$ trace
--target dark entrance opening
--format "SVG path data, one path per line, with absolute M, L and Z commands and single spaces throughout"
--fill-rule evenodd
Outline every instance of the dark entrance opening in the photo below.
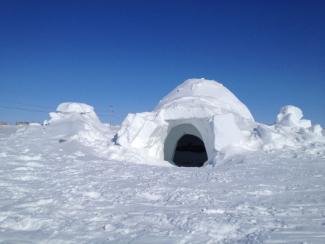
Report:
M 177 166 L 184 167 L 201 167 L 208 159 L 206 150 L 203 141 L 198 137 L 192 135 L 186 134 L 179 139 L 176 146 L 174 154 L 173 161 Z

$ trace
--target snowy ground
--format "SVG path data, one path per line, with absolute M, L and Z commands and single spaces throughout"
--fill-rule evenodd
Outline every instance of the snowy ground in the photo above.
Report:
M 215 167 L 192 168 L 162 167 L 111 161 L 96 156 L 94 152 L 76 142 L 66 142 L 62 143 L 50 138 L 46 140 L 42 137 L 32 137 L 28 134 L 15 135 L 16 127 L 1 127 L 0 135 L 0 243 L 325 243 L 325 155 L 318 152 L 311 154 L 289 150 L 271 153 L 252 153 L 220 164 Z M 41 130 L 40 126 L 34 130 Z

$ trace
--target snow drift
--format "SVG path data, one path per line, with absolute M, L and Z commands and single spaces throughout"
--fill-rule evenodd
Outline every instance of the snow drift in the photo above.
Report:
M 0 126 L 0 183 L 1 187 L 0 202 L 0 243 L 148 243 L 298 243 L 324 243 L 325 155 L 324 129 L 304 119 L 301 109 L 293 106 L 286 106 L 281 109 L 273 126 L 255 122 L 248 110 L 233 94 L 217 82 L 202 80 L 190 80 L 181 85 L 164 98 L 153 112 L 128 115 L 117 134 L 114 127 L 101 123 L 92 106 L 79 103 L 64 103 L 59 105 L 55 112 L 50 113 L 50 119 L 42 125 Z M 190 163 L 186 166 L 199 166 L 210 163 L 219 163 L 217 168 L 205 167 L 197 171 L 181 168 L 153 167 L 146 165 L 133 165 L 129 162 L 169 166 Z
M 50 112 L 50 119 L 43 124 L 46 125 L 48 131 L 52 131 L 59 137 L 61 141 L 71 141 L 73 140 L 78 141 L 87 146 L 92 146 L 107 145 L 109 140 L 108 136 L 112 136 L 110 133 L 109 127 L 101 122 L 95 112 L 93 107 L 86 104 L 80 103 L 62 103 L 57 107 L 56 112 Z
M 320 143 L 322 147 L 325 142 L 324 130 L 322 128 L 319 124 L 313 125 L 310 120 L 303 119 L 303 113 L 301 109 L 291 105 L 289 105 L 282 108 L 277 116 L 275 124 L 270 126 L 262 124 L 258 124 L 256 128 L 257 133 L 260 140 L 261 147 L 265 150 L 270 150 L 281 149 L 285 147 L 297 148 L 306 147 L 310 146 L 314 148 L 316 146 Z
M 275 125 L 269 126 L 255 122 L 253 117 L 249 110 L 237 97 L 221 84 L 215 81 L 203 79 L 189 79 L 177 87 L 161 100 L 156 108 L 151 112 L 129 114 L 123 122 L 117 134 L 117 144 L 128 151 L 136 151 L 143 156 L 160 162 L 164 161 L 181 166 L 189 166 L 193 164 L 178 164 L 176 159 L 183 155 L 188 162 L 192 158 L 205 161 L 200 164 L 213 164 L 232 155 L 243 151 L 263 149 L 267 150 L 280 149 L 287 146 L 298 147 L 304 144 L 314 142 L 324 142 L 321 125 L 312 126 L 310 121 L 302 119 L 303 114 L 299 108 L 292 106 L 286 106 L 281 109 Z M 187 144 L 184 143 L 185 137 L 187 138 Z M 193 138 L 191 142 L 189 135 Z M 119 157 L 115 154 L 115 159 Z
M 237 97 L 221 84 L 213 80 L 199 79 L 189 79 L 177 87 L 161 100 L 153 112 L 133 113 L 127 115 L 120 127 L 113 127 L 102 123 L 97 116 L 93 107 L 82 103 L 63 103 L 58 106 L 55 112 L 50 112 L 50 119 L 44 122 L 41 132 L 32 126 L 28 128 L 22 128 L 17 131 L 17 136 L 28 133 L 53 139 L 59 142 L 76 142 L 93 149 L 99 155 L 114 160 L 167 166 L 171 165 L 184 166 L 200 166 L 219 163 L 236 155 L 258 150 L 270 151 L 288 148 L 319 154 L 325 154 L 325 140 L 324 129 L 319 125 L 312 125 L 310 120 L 303 119 L 303 112 L 297 107 L 290 105 L 282 108 L 276 117 L 276 121 L 272 126 L 256 122 L 249 110 Z

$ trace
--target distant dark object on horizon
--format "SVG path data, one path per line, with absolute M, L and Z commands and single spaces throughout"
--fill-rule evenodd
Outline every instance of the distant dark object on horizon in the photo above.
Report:
M 16 122 L 16 125 L 19 126 L 26 126 L 30 124 L 30 122 L 22 121 Z

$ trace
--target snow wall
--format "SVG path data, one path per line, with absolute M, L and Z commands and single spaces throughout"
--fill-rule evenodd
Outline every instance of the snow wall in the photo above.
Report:
M 283 107 L 277 117 L 276 123 L 270 126 L 255 122 L 253 117 L 248 108 L 232 93 L 220 83 L 212 80 L 200 79 L 189 79 L 177 87 L 161 100 L 156 108 L 151 112 L 129 114 L 123 122 L 120 129 L 117 133 L 116 144 L 128 151 L 133 150 L 147 160 L 156 161 L 162 164 L 174 164 L 173 159 L 178 141 L 185 135 L 192 135 L 202 140 L 204 144 L 208 158 L 205 164 L 214 164 L 221 160 L 243 151 L 266 150 L 280 149 L 286 147 L 298 147 L 314 142 L 324 142 L 324 132 L 320 125 L 312 125 L 310 121 L 302 119 L 303 115 L 301 110 L 294 106 L 287 106 Z M 115 154 L 115 158 L 120 157 Z
M 160 102 L 153 112 L 129 114 L 123 122 L 120 129 L 117 134 L 117 138 L 116 142 L 123 147 L 136 149 L 154 159 L 161 161 L 167 161 L 173 164 L 173 156 L 178 142 L 181 137 L 185 135 L 192 135 L 201 139 L 204 143 L 208 158 L 207 162 L 213 162 L 218 154 L 230 147 L 236 147 L 240 148 L 245 146 L 251 131 L 255 124 L 253 117 L 247 107 L 226 88 L 221 84 L 212 80 L 200 79 L 191 79 L 186 81 L 177 87 L 164 98 Z
M 207 158 L 205 165 L 218 163 L 227 160 L 236 155 L 251 151 L 262 150 L 266 151 L 279 150 L 288 148 L 310 153 L 325 155 L 325 137 L 324 129 L 319 125 L 312 125 L 311 121 L 303 119 L 303 113 L 299 108 L 289 105 L 282 108 L 276 117 L 276 121 L 272 126 L 256 122 L 247 107 L 233 94 L 221 84 L 215 81 L 203 79 L 190 79 L 178 86 L 159 102 L 158 106 L 151 112 L 128 114 L 120 127 L 103 124 L 98 118 L 93 108 L 87 104 L 77 103 L 61 103 L 55 111 L 50 113 L 50 119 L 44 122 L 42 130 L 36 136 L 40 133 L 53 141 L 79 143 L 91 149 L 99 156 L 113 160 L 156 165 L 167 166 L 175 165 L 174 158 L 177 149 L 183 147 L 178 144 L 184 136 L 189 135 L 202 142 Z M 35 127 L 19 129 L 17 136 L 23 133 L 35 133 Z

